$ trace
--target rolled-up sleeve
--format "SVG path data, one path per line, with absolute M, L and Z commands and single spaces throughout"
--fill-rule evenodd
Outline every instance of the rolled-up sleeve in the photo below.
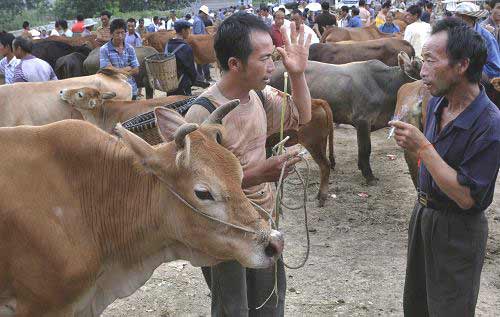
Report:
M 264 108 L 266 112 L 267 120 L 267 135 L 269 136 L 280 131 L 281 123 L 281 115 L 283 103 L 285 96 L 284 92 L 282 92 L 270 86 L 267 86 L 262 92 L 264 96 Z M 284 119 L 284 130 L 298 130 L 299 126 L 299 112 L 291 96 L 287 94 L 286 97 L 286 105 Z
M 457 180 L 461 185 L 469 187 L 475 203 L 475 207 L 483 211 L 491 202 L 485 199 L 493 196 L 489 194 L 494 190 L 495 182 L 500 166 L 500 141 L 496 140 L 481 140 L 473 143 L 469 149 L 467 149 L 464 159 L 457 172 Z

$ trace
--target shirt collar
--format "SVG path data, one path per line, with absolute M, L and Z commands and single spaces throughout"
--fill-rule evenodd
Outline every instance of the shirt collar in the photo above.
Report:
M 108 44 L 110 49 L 112 50 L 116 50 L 114 51 L 118 52 L 112 42 L 114 40 L 110 39 L 112 40 L 109 40 Z M 124 41 L 124 50 L 126 47 L 126 45 Z M 127 34 L 128 36 L 128 33 Z
M 466 130 L 471 128 L 472 125 L 487 106 L 488 102 L 484 87 L 481 85 L 479 94 L 471 103 L 466 109 L 455 118 L 452 125 Z M 448 104 L 447 100 L 443 96 L 439 101 L 437 106 L 434 111 L 435 116 L 442 112 L 442 108 Z

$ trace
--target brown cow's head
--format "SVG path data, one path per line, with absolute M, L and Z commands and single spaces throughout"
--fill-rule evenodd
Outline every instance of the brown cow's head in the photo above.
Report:
M 241 188 L 243 173 L 240 163 L 235 156 L 220 144 L 225 134 L 219 120 L 240 102 L 233 101 L 218 108 L 201 126 L 187 123 L 184 118 L 172 110 L 160 107 L 155 109 L 157 125 L 162 136 L 167 143 L 154 147 L 117 124 L 116 131 L 126 145 L 134 154 L 136 161 L 145 172 L 153 174 L 159 181 L 160 194 L 158 198 L 165 231 L 169 237 L 185 245 L 190 253 L 180 257 L 191 261 L 195 265 L 213 264 L 221 261 L 237 259 L 244 266 L 258 268 L 269 267 L 281 254 L 283 247 L 283 234 L 271 229 L 267 219 L 257 212 L 246 197 Z M 196 212 L 193 208 L 200 212 L 225 222 L 253 230 L 258 234 L 245 232 L 204 216 Z M 171 189 L 180 195 L 193 209 L 172 193 Z
M 422 61 L 423 60 L 418 57 L 412 57 L 410 58 L 406 52 L 403 51 L 398 54 L 398 62 L 399 66 L 404 73 L 410 78 L 415 80 L 419 80 L 420 78 L 420 72 L 422 65 Z
M 60 91 L 60 98 L 66 102 L 75 109 L 81 113 L 85 120 L 97 125 L 97 119 L 102 111 L 104 101 L 115 97 L 116 93 L 112 92 L 108 92 L 102 93 L 98 90 L 94 88 L 83 87 L 76 89 L 65 89 Z

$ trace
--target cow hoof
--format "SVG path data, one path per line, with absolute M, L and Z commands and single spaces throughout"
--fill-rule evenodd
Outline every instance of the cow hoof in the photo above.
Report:
M 378 178 L 374 177 L 366 180 L 366 184 L 369 186 L 374 186 L 378 184 Z
M 318 199 L 317 206 L 318 207 L 324 207 L 327 197 L 327 195 L 322 195 L 319 193 L 318 193 L 316 198 Z

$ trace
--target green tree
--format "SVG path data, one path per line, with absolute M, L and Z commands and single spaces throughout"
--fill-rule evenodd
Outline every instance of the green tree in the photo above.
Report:
M 24 6 L 23 0 L 3 0 L 0 9 L 0 30 L 9 30 L 12 24 L 8 21 L 12 21 L 15 16 L 20 14 L 23 10 Z M 18 27 L 21 28 L 21 26 Z

